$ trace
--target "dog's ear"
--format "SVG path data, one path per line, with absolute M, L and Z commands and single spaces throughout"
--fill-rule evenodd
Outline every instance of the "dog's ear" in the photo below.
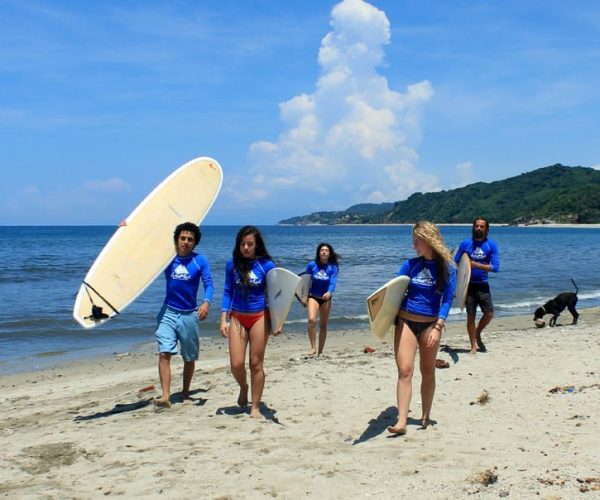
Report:
M 535 310 L 534 315 L 534 320 L 543 317 L 545 313 L 544 314 L 544 309 L 540 307 L 539 307 Z

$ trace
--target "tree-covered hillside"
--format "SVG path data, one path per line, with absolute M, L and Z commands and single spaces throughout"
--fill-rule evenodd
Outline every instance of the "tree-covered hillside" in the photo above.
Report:
M 279 224 L 298 225 L 321 224 L 365 223 L 372 216 L 379 219 L 383 213 L 391 211 L 394 207 L 394 203 L 371 204 L 367 203 L 355 205 L 343 211 L 329 211 L 315 212 L 305 216 L 300 216 L 280 221 Z
M 480 182 L 453 190 L 429 193 L 415 193 L 405 200 L 394 203 L 356 205 L 347 210 L 336 212 L 320 212 L 280 221 L 280 224 L 316 224 L 373 223 L 413 223 L 419 220 L 428 220 L 438 223 L 470 223 L 474 217 L 481 215 L 487 217 L 493 223 L 520 223 L 541 222 L 570 223 L 600 223 L 600 172 L 591 168 L 565 166 L 556 164 L 503 180 L 489 183 Z

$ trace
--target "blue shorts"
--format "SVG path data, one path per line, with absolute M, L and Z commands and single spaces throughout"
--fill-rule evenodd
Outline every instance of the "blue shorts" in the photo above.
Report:
M 166 353 L 177 354 L 177 344 L 179 341 L 181 354 L 184 361 L 196 361 L 199 357 L 199 344 L 200 326 L 198 317 L 196 311 L 180 311 L 164 305 L 157 318 L 158 323 L 157 328 L 155 333 L 158 344 L 159 353 Z

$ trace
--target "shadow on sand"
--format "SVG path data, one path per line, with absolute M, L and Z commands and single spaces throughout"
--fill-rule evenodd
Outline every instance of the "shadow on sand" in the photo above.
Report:
M 79 415 L 72 419 L 76 422 L 91 420 L 108 417 L 110 416 L 141 409 L 153 403 L 153 398 L 146 398 L 130 403 L 118 403 L 111 409 L 103 412 L 99 412 L 89 415 Z M 208 391 L 204 389 L 195 389 L 197 390 L 190 391 L 191 401 L 195 406 L 203 406 L 207 401 L 207 399 L 193 397 L 195 394 Z M 171 403 L 183 403 L 183 396 L 181 392 L 171 395 Z
M 396 407 L 390 406 L 384 410 L 374 419 L 370 420 L 368 426 L 359 437 L 352 442 L 352 445 L 360 444 L 381 434 L 387 431 L 387 427 L 395 424 L 398 416 L 398 412 Z M 414 425 L 421 426 L 421 421 L 413 418 L 409 417 L 406 425 Z M 389 434 L 387 438 L 395 438 L 399 436 L 395 434 Z
M 452 360 L 454 364 L 458 363 L 459 359 L 458 353 L 459 354 L 469 354 L 470 350 L 469 349 L 461 348 L 453 348 L 447 345 L 443 345 L 440 347 L 440 351 L 448 353 Z
M 112 409 L 102 412 L 98 412 L 94 414 L 82 416 L 81 415 L 75 416 L 73 420 L 77 422 L 90 420 L 107 417 L 118 414 L 126 412 L 133 411 L 146 407 L 152 403 L 152 399 L 144 399 L 133 403 L 121 404 L 116 404 Z
M 216 415 L 227 415 L 234 416 L 244 414 L 249 414 L 250 410 L 249 406 L 244 407 L 237 405 L 233 406 L 217 408 Z M 280 425 L 283 425 L 276 416 L 277 410 L 268 407 L 265 403 L 261 402 L 259 408 L 260 412 L 264 418 L 273 422 Z

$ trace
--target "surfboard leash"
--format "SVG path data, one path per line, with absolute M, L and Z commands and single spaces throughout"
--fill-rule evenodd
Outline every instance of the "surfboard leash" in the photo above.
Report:
M 108 318 L 108 315 L 102 312 L 102 307 L 96 305 L 89 290 L 91 290 L 109 306 L 118 316 L 121 313 L 104 297 L 92 286 L 85 281 L 82 282 L 85 287 L 86 292 L 92 304 L 92 314 L 84 319 L 90 319 L 99 320 L 103 319 Z

